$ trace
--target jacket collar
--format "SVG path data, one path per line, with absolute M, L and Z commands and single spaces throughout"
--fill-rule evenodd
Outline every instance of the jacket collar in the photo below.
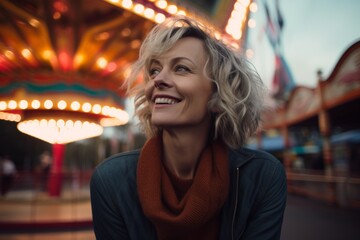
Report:
M 229 166 L 231 170 L 241 167 L 254 157 L 255 155 L 253 151 L 249 149 L 245 148 L 238 148 L 240 149 L 232 150 L 234 149 L 229 149 Z

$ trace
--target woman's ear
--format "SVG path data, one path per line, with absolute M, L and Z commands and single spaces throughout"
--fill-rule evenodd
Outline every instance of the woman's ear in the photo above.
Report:
M 217 103 L 216 102 L 216 98 L 217 100 L 219 96 L 215 96 L 217 95 L 217 93 L 213 93 L 213 94 L 210 100 L 209 101 L 209 112 L 210 110 L 211 114 L 215 114 L 215 115 L 219 113 L 220 111 L 220 109 Z
M 209 108 L 211 109 L 210 110 L 212 117 L 216 117 L 216 116 L 220 111 L 220 110 L 217 106 L 213 106 Z

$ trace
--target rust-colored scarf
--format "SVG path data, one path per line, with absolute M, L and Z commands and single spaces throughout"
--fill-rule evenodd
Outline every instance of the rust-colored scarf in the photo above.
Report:
M 216 141 L 210 144 L 203 152 L 199 160 L 198 166 L 191 186 L 182 199 L 178 199 L 176 192 L 166 171 L 162 161 L 162 142 L 161 137 L 157 136 L 146 142 L 141 152 L 137 169 L 137 186 L 141 205 L 145 214 L 155 226 L 159 239 L 218 239 L 220 222 L 219 223 L 221 209 L 228 195 L 229 181 L 227 150 L 224 144 L 220 141 Z

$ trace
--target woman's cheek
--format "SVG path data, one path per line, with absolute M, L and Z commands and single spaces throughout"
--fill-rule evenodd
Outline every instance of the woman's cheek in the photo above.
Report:
M 151 100 L 153 88 L 152 84 L 149 82 L 148 82 L 145 87 L 145 96 L 147 100 L 148 101 L 150 102 Z

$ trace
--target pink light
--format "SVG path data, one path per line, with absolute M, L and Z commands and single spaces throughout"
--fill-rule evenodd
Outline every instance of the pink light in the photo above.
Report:
M 59 54 L 59 59 L 60 67 L 61 69 L 66 71 L 71 69 L 71 64 L 72 62 L 70 57 L 68 53 L 64 51 L 61 51 Z
M 10 70 L 11 68 L 9 62 L 4 56 L 0 55 L 0 70 Z
M 54 2 L 53 6 L 55 10 L 60 12 L 63 13 L 67 12 L 68 11 L 68 7 L 65 2 L 61 1 L 57 1 L 55 2 Z
M 112 72 L 116 70 L 117 66 L 117 64 L 113 62 L 112 62 L 108 64 L 106 69 L 107 69 L 108 72 Z

